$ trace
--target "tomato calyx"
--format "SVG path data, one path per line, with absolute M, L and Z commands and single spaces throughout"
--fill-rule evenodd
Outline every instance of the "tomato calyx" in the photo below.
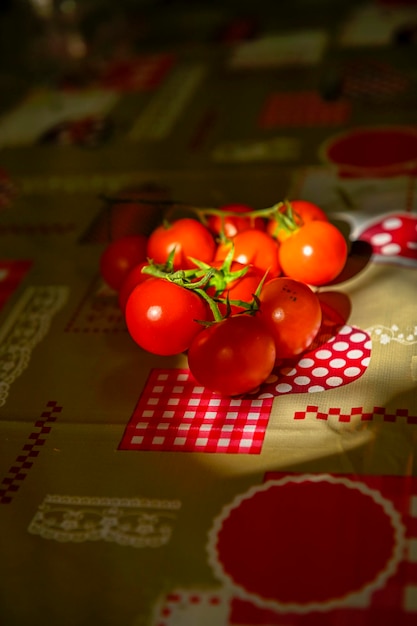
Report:
M 239 307 L 245 314 L 255 314 L 259 307 L 259 298 L 260 292 L 266 278 L 266 273 L 260 282 L 250 302 L 230 299 L 228 293 L 225 298 L 219 295 L 227 289 L 227 285 L 245 275 L 249 269 L 248 265 L 234 272 L 231 268 L 233 257 L 233 249 L 219 268 L 210 265 L 197 259 L 192 259 L 196 263 L 196 268 L 174 270 L 173 263 L 175 248 L 170 253 L 166 264 L 156 264 L 152 259 L 148 259 L 147 265 L 142 268 L 141 272 L 150 276 L 167 280 L 195 293 L 205 300 L 211 311 L 214 320 L 196 320 L 204 326 L 208 326 L 223 320 L 231 315 L 233 306 Z M 214 295 L 208 293 L 214 289 Z
M 234 246 L 232 241 L 231 244 L 231 248 L 224 260 L 218 268 L 194 258 L 192 258 L 193 263 L 203 272 L 212 272 L 207 286 L 212 288 L 215 297 L 217 297 L 226 290 L 229 284 L 243 277 L 249 271 L 249 266 L 242 266 L 242 268 L 237 270 L 233 270 L 232 266 L 234 258 Z
M 276 232 L 284 230 L 289 235 L 293 234 L 303 226 L 304 221 L 300 213 L 294 207 L 292 202 L 286 199 L 266 208 L 256 209 L 244 212 L 244 213 L 227 209 L 215 208 L 207 208 L 203 207 L 197 208 L 189 207 L 200 220 L 203 224 L 207 225 L 209 216 L 218 216 L 222 222 L 228 217 L 232 217 L 241 218 L 242 216 L 253 221 L 258 218 L 262 218 L 268 221 L 273 221 L 276 225 Z M 222 231 L 219 236 L 221 243 L 231 241 Z
M 284 232 L 286 236 L 290 236 L 299 230 L 303 224 L 303 220 L 300 214 L 295 211 L 291 202 L 285 199 L 283 202 L 276 205 L 271 209 L 270 219 L 273 224 L 273 228 L 271 229 L 270 233 L 274 238 L 278 238 L 278 234 L 282 236 L 282 232 Z
M 122 198 L 113 198 L 109 196 L 101 195 L 100 198 L 109 204 L 116 203 L 124 203 L 139 202 L 144 204 L 164 206 L 168 207 L 163 220 L 163 225 L 167 228 L 178 219 L 184 217 L 193 217 L 199 220 L 204 226 L 208 227 L 210 217 L 218 217 L 222 225 L 218 237 L 221 243 L 230 241 L 225 232 L 224 226 L 226 218 L 245 218 L 253 221 L 258 218 L 262 218 L 268 221 L 272 221 L 276 224 L 271 234 L 275 235 L 280 231 L 284 231 L 289 235 L 297 231 L 303 224 L 303 220 L 301 216 L 293 207 L 291 202 L 287 199 L 280 201 L 269 207 L 265 208 L 249 210 L 244 212 L 226 208 L 204 207 L 199 207 L 186 203 L 173 200 L 156 200 L 124 197 Z
M 149 265 L 145 266 L 141 271 L 154 277 L 160 278 L 176 284 L 195 293 L 205 300 L 209 307 L 213 316 L 214 321 L 220 321 L 224 318 L 220 311 L 216 300 L 206 292 L 205 288 L 214 272 L 214 268 L 210 269 L 202 274 L 198 271 L 192 269 L 186 270 L 167 271 L 163 266 L 157 265 L 150 261 Z M 212 324 L 212 322 L 205 320 L 195 320 L 204 325 Z

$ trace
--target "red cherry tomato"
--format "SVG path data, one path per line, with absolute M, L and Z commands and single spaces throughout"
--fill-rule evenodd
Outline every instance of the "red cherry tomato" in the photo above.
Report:
M 290 202 L 292 209 L 292 215 L 296 225 L 300 226 L 314 220 L 328 221 L 328 217 L 324 211 L 314 203 L 304 200 L 294 200 Z M 279 220 L 272 218 L 267 222 L 266 230 L 271 236 L 275 237 L 278 241 L 282 241 L 292 234 L 289 231 L 283 227 Z M 288 209 L 284 206 L 281 212 L 287 213 Z
M 278 244 L 272 237 L 265 232 L 255 229 L 249 229 L 236 235 L 231 242 L 220 244 L 217 248 L 215 256 L 215 261 L 224 260 L 229 252 L 232 245 L 234 246 L 234 260 L 244 265 L 252 265 L 258 268 L 264 273 L 268 270 L 268 276 L 271 278 L 279 275 L 281 271 L 278 254 Z
M 107 245 L 100 258 L 100 272 L 103 279 L 112 289 L 118 290 L 122 282 L 131 269 L 146 259 L 147 239 L 145 235 L 140 234 L 120 238 L 113 241 Z
M 279 260 L 284 274 L 294 279 L 316 286 L 328 284 L 339 275 L 346 263 L 348 251 L 346 240 L 340 231 L 332 223 L 318 220 L 309 222 L 302 226 L 288 238 L 281 242 L 279 250 Z
M 228 396 L 240 395 L 254 390 L 268 378 L 274 366 L 276 354 L 274 340 L 270 332 L 259 319 L 250 315 L 243 314 L 229 317 L 222 321 L 207 327 L 194 338 L 188 352 L 188 362 L 191 373 L 200 384 L 214 392 Z
M 147 260 L 133 267 L 124 279 L 119 289 L 118 295 L 118 299 L 119 305 L 122 311 L 124 311 L 128 298 L 130 294 L 137 285 L 151 277 L 150 275 L 142 272 L 142 268 L 148 265 Z
M 216 246 L 213 236 L 210 232 L 202 223 L 195 219 L 191 218 L 182 218 L 173 222 L 169 225 L 160 225 L 151 233 L 148 239 L 147 253 L 147 257 L 154 260 L 154 262 L 162 264 L 166 262 L 171 252 L 175 249 L 174 260 L 174 269 L 183 269 L 195 266 L 188 257 L 194 257 L 204 262 L 209 263 L 213 258 L 215 252 Z
M 135 287 L 128 298 L 125 309 L 125 317 L 128 330 L 133 340 L 146 351 L 160 355 L 175 355 L 187 350 L 193 338 L 202 331 L 203 327 L 197 320 L 208 320 L 208 308 L 205 301 L 195 293 L 165 279 L 151 277 Z
M 283 277 L 279 277 L 272 280 L 263 286 L 260 296 L 260 308 L 257 314 L 273 335 L 276 347 L 276 355 L 278 360 L 286 359 L 298 356 L 308 348 L 315 338 L 320 328 L 322 317 L 320 302 L 316 294 L 304 283 Z
M 217 215 L 209 215 L 207 222 L 208 227 L 213 234 L 217 236 L 222 234 L 229 239 L 234 237 L 240 232 L 242 232 L 250 228 L 255 228 L 259 230 L 265 230 L 265 221 L 260 217 L 244 217 L 244 214 L 253 210 L 250 206 L 241 204 L 230 204 L 219 207 L 219 211 L 238 213 L 243 213 L 242 217 L 238 216 L 228 215 L 221 216 Z

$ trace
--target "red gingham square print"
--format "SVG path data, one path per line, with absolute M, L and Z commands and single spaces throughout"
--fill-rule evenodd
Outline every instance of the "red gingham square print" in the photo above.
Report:
M 170 53 L 151 53 L 149 54 L 144 54 L 124 60 L 118 60 L 109 64 L 101 78 L 101 83 L 103 87 L 125 92 L 148 92 L 156 89 L 164 79 L 175 63 L 175 56 Z
M 273 398 L 258 399 L 234 398 L 226 398 L 208 391 L 197 383 L 187 369 L 153 369 L 150 375 L 123 436 L 119 449 L 124 450 L 202 452 L 211 453 L 260 454 L 272 406 Z
M 299 92 L 291 92 L 273 93 L 269 95 L 261 111 L 259 118 L 259 127 L 266 129 L 277 127 L 304 127 L 327 126 L 336 126 L 347 122 L 350 118 L 351 106 L 349 102 L 345 101 L 328 102 L 322 99 L 318 93 L 311 91 L 301 91 Z
M 390 63 L 383 62 L 377 59 L 360 58 L 347 63 L 343 69 L 343 95 L 350 97 L 356 98 L 380 100 L 381 101 L 386 100 L 391 103 L 396 103 L 396 98 L 408 93 L 412 89 L 413 83 L 411 76 L 406 73 L 403 69 L 400 70 Z

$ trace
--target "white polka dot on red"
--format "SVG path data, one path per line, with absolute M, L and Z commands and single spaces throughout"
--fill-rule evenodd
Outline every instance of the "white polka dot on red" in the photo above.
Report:
M 417 262 L 417 251 L 416 240 L 417 218 L 415 215 L 403 214 L 392 214 L 366 228 L 359 236 L 360 240 L 368 241 L 371 245 L 374 253 L 385 257 L 389 257 L 391 262 L 401 258 L 405 258 L 410 262 Z
M 297 363 L 277 369 L 266 383 L 262 387 L 262 394 L 280 395 L 291 393 L 319 392 L 347 384 L 362 376 L 370 362 L 371 348 L 371 339 L 367 333 L 356 328 L 344 325 L 339 331 L 337 335 L 324 344 L 314 350 L 303 355 Z

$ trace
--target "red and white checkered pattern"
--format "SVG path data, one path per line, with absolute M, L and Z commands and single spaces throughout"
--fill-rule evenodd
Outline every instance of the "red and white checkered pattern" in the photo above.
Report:
M 187 369 L 153 369 L 123 436 L 119 449 L 127 450 L 187 451 L 191 452 L 260 454 L 274 398 L 257 399 L 226 398 L 211 392 L 198 384 Z
M 413 425 L 417 425 L 417 415 L 410 415 L 408 408 L 399 408 L 390 413 L 385 407 L 374 406 L 372 411 L 368 411 L 362 407 L 353 407 L 348 411 L 344 411 L 338 407 L 332 407 L 325 411 L 320 410 L 319 405 L 307 405 L 304 411 L 296 411 L 294 414 L 294 420 L 303 420 L 307 418 L 311 418 L 324 421 L 331 419 L 335 419 L 339 422 L 349 423 L 359 417 L 362 422 L 377 421 L 389 422 L 393 423 L 398 422 L 404 424 Z
M 412 88 L 413 82 L 410 75 L 403 69 L 399 69 L 390 63 L 383 62 L 377 59 L 371 58 L 362 58 L 346 63 L 343 69 L 343 95 L 348 97 L 369 100 L 378 100 L 382 101 L 387 100 L 393 106 L 398 106 L 398 97 L 408 93 Z

